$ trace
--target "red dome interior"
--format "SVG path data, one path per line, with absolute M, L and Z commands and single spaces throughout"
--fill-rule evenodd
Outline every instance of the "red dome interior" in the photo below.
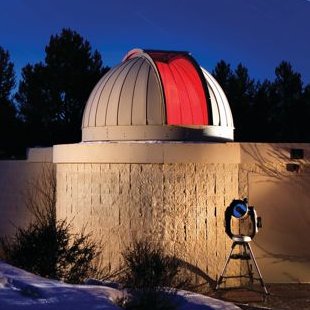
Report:
M 202 126 L 209 125 L 208 105 L 205 93 L 205 88 L 201 78 L 193 61 L 187 52 L 177 52 L 157 51 L 134 49 L 127 54 L 123 60 L 129 59 L 144 52 L 150 56 L 154 62 L 158 70 L 161 80 L 165 98 L 167 121 L 168 125 Z
M 204 88 L 200 77 L 195 66 L 194 65 L 186 54 L 177 53 L 148 52 L 148 53 L 155 63 L 158 69 L 162 82 L 166 101 L 167 119 L 167 125 L 208 125 L 208 114 L 206 98 Z

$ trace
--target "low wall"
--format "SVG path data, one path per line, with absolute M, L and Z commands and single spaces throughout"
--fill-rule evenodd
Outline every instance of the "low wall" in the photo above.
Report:
M 27 160 L 8 160 L 0 161 L 0 237 L 8 236 L 12 236 L 16 230 L 16 227 L 24 227 L 31 221 L 31 215 L 26 206 L 26 200 L 28 193 L 32 186 L 33 182 L 38 180 L 42 172 L 43 166 L 50 167 L 52 160 L 52 148 L 41 148 L 39 149 L 32 149 L 29 151 Z
M 85 226 L 103 245 L 103 261 L 113 269 L 120 264 L 121 252 L 133 238 L 148 238 L 162 243 L 167 251 L 185 261 L 192 270 L 206 281 L 217 278 L 225 261 L 232 242 L 226 236 L 224 230 L 224 211 L 232 199 L 247 197 L 263 220 L 263 226 L 252 243 L 257 259 L 265 280 L 269 282 L 310 282 L 310 250 L 307 239 L 310 234 L 310 144 L 194 143 L 131 143 L 86 143 L 56 146 L 52 149 L 31 149 L 27 161 L 0 161 L 0 236 L 12 235 L 16 227 L 29 223 L 30 215 L 25 205 L 25 194 L 32 180 L 40 178 L 42 167 L 51 163 L 52 159 L 56 165 L 57 181 L 57 213 L 59 217 L 72 220 L 72 224 L 78 232 Z M 234 262 L 229 272 L 236 275 L 240 270 L 240 265 Z M 297 157 L 294 158 L 294 150 L 297 150 Z M 303 158 L 298 158 L 302 149 Z

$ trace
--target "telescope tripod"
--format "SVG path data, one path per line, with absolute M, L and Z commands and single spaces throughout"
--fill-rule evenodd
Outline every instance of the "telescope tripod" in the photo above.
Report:
M 258 280 L 260 283 L 266 295 L 270 295 L 263 280 L 262 275 L 260 271 L 253 252 L 251 248 L 249 243 L 252 238 L 245 236 L 232 237 L 234 241 L 232 245 L 230 253 L 226 261 L 222 272 L 217 282 L 216 290 L 218 290 L 224 279 L 233 278 L 249 278 L 252 285 L 254 282 L 254 280 Z M 228 265 L 231 259 L 237 259 L 246 261 L 248 274 L 247 275 L 233 276 L 224 276 Z M 241 246 L 243 253 L 233 254 L 234 249 L 237 245 Z M 250 260 L 252 260 L 258 275 L 258 278 L 254 278 L 254 273 L 250 264 Z

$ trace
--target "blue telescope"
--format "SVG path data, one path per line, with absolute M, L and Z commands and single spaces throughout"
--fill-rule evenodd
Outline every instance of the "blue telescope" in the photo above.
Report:
M 257 232 L 258 232 L 258 228 L 262 228 L 261 218 L 257 216 L 256 212 L 253 206 L 248 206 L 248 201 L 246 198 L 242 200 L 236 200 L 235 198 L 227 208 L 225 212 L 225 232 L 232 240 L 237 241 L 242 241 L 248 240 L 246 241 L 252 240 Z M 243 221 L 250 221 L 250 225 L 246 225 L 251 228 L 244 234 L 237 234 L 233 232 L 232 222 L 234 220 L 244 220 L 240 222 L 240 226 Z M 241 226 L 237 231 L 241 230 Z

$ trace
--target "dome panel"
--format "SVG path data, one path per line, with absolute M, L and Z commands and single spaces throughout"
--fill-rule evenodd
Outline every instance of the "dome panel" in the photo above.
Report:
M 128 73 L 123 83 L 120 96 L 119 102 L 118 125 L 131 125 L 131 119 L 133 100 L 134 91 L 137 78 L 142 65 L 143 65 L 143 59 L 139 58 L 134 64 Z
M 113 80 L 111 83 L 111 80 L 115 74 L 119 71 L 120 65 L 109 71 L 103 78 L 101 85 L 96 93 L 92 103 L 91 112 L 89 118 L 89 126 L 93 126 L 93 127 L 97 126 L 97 122 L 100 123 L 100 118 L 101 117 L 97 118 L 98 114 L 98 108 L 103 105 L 102 100 L 103 99 L 108 96 L 108 91 L 109 89 L 108 85 L 113 83 Z
M 167 121 L 168 125 L 206 125 L 208 124 L 206 95 L 205 95 L 204 86 L 198 73 L 194 65 L 188 55 L 178 54 L 173 54 L 167 57 L 167 53 L 154 53 L 150 52 L 149 54 L 154 61 L 160 74 L 165 95 L 167 114 Z
M 164 125 L 165 123 L 165 109 L 163 104 L 163 100 L 160 89 L 159 81 L 153 68 L 151 67 L 149 72 L 147 92 L 147 124 L 150 125 Z
M 208 85 L 208 89 L 210 97 L 212 112 L 212 121 L 213 125 L 218 126 L 220 126 L 220 114 L 217 102 L 216 96 L 213 89 L 210 86 L 210 84 L 206 84 Z
M 178 72 L 183 84 L 183 89 L 185 94 L 185 98 L 181 101 L 187 101 L 186 109 L 182 110 L 182 124 L 197 125 L 207 125 L 208 123 L 207 102 L 205 94 L 204 87 L 198 73 L 193 65 L 188 61 L 183 58 L 179 58 L 172 65 L 176 68 L 177 72 Z
M 96 126 L 95 125 L 96 110 L 97 110 L 96 106 L 98 102 L 100 95 L 101 92 L 109 78 L 117 68 L 117 66 L 115 69 L 111 70 L 108 71 L 99 81 L 91 93 L 91 94 L 86 105 L 83 116 L 83 123 L 82 127 L 92 126 Z
M 123 66 L 117 66 L 111 73 L 107 78 L 98 92 L 97 96 L 94 100 L 93 114 L 91 114 L 90 122 L 90 126 L 91 125 L 95 127 L 98 126 L 105 126 L 106 116 L 106 112 L 110 95 L 113 88 L 113 86 L 117 78 L 122 71 L 123 70 Z
M 120 112 L 119 109 L 120 96 L 124 85 L 124 83 L 130 71 L 138 61 L 138 59 L 134 59 L 130 61 L 125 65 L 121 67 L 122 69 L 117 77 L 114 82 L 107 102 L 106 114 L 105 125 L 109 126 L 110 125 L 118 125 L 118 116 Z
M 208 72 L 205 69 L 201 68 L 203 73 L 205 77 L 209 88 L 211 88 L 214 95 L 215 102 L 213 103 L 217 105 L 217 106 L 218 114 L 219 112 L 220 121 L 218 125 L 221 126 L 226 126 L 234 128 L 233 127 L 233 119 L 230 107 L 226 96 L 224 92 L 218 83 L 212 75 Z
M 112 97 L 113 103 L 110 102 L 112 92 L 115 85 L 119 91 L 120 85 L 122 85 L 122 79 L 119 79 L 120 75 L 122 77 L 126 76 L 121 74 L 123 71 L 128 72 L 127 70 L 132 66 L 132 64 L 136 60 L 131 60 L 118 67 L 109 77 L 106 83 L 102 88 L 97 102 L 97 106 L 95 118 L 95 122 L 94 126 L 106 126 L 107 117 L 107 113 L 109 108 L 111 109 L 111 104 L 113 107 L 114 116 L 110 112 L 108 123 L 113 125 L 117 125 L 116 120 L 118 104 L 118 99 L 119 93 L 113 96 Z
M 83 114 L 82 127 L 86 127 L 90 125 L 89 124 L 90 113 L 93 112 L 92 105 L 93 105 L 95 101 L 94 98 L 96 94 L 101 87 L 101 84 L 103 80 L 105 77 L 102 77 L 95 87 L 91 93 L 91 94 L 88 100 L 89 104 L 86 105 L 85 109 Z
M 132 110 L 132 120 L 131 124 L 134 125 L 146 125 L 147 123 L 146 117 L 147 113 L 146 114 L 147 101 L 146 103 L 147 97 L 147 87 L 148 79 L 150 68 L 150 64 L 146 61 L 144 61 L 139 71 L 136 81 L 134 90 Z

